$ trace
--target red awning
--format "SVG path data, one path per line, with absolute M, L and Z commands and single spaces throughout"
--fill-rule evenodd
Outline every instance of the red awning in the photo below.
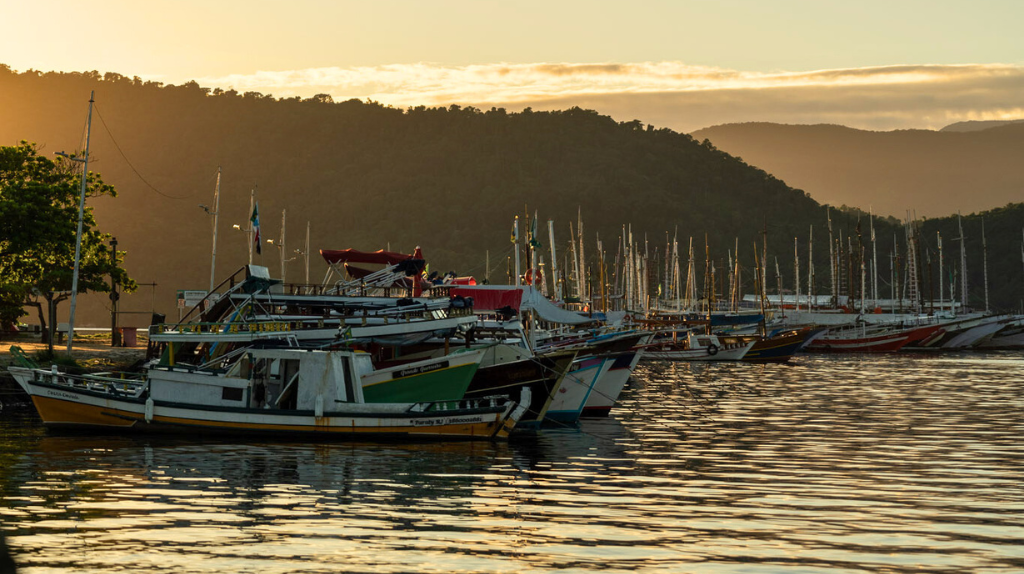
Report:
M 321 256 L 330 264 L 342 262 L 367 263 L 372 264 L 391 265 L 401 261 L 416 258 L 416 254 L 405 254 L 380 250 L 373 252 L 363 252 L 352 249 L 347 249 L 343 250 L 320 250 Z
M 473 297 L 473 310 L 482 311 L 487 311 L 510 307 L 518 311 L 522 303 L 523 293 L 521 289 L 513 287 L 506 289 L 496 289 L 492 287 L 483 288 L 465 287 L 461 286 L 451 288 L 451 296 Z

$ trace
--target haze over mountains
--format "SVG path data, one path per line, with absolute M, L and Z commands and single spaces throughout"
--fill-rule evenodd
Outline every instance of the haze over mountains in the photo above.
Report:
M 198 205 L 211 205 L 217 168 L 223 167 L 217 264 L 218 280 L 239 268 L 247 260 L 246 236 L 231 226 L 248 222 L 250 191 L 256 186 L 264 239 L 279 238 L 282 210 L 287 209 L 287 280 L 304 281 L 301 250 L 307 221 L 311 226 L 311 282 L 318 284 L 326 272 L 317 250 L 348 248 L 410 252 L 421 245 L 433 270 L 470 274 L 499 283 L 506 282 L 512 217 L 537 210 L 542 223 L 539 240 L 550 265 L 545 221 L 555 220 L 559 259 L 566 253 L 570 225 L 582 211 L 589 259 L 596 253 L 596 235 L 602 239 L 609 263 L 616 258 L 617 240 L 626 225 L 662 266 L 666 237 L 678 231 L 682 245 L 693 236 L 701 278 L 705 236 L 721 282 L 737 241 L 744 267 L 753 266 L 753 244 L 767 232 L 769 258 L 779 258 L 785 288 L 792 289 L 794 237 L 806 270 L 807 230 L 813 224 L 819 292 L 828 274 L 826 207 L 799 189 L 688 135 L 635 122 L 617 122 L 594 111 L 575 108 L 557 112 L 482 110 L 461 107 L 396 109 L 356 100 L 334 103 L 326 96 L 277 100 L 267 95 L 206 89 L 193 82 L 171 87 L 114 74 L 14 72 L 0 65 L 0 146 L 24 140 L 38 143 L 46 154 L 83 148 L 88 94 L 96 90 L 91 167 L 117 188 L 119 197 L 92 202 L 101 230 L 117 236 L 130 275 L 141 283 L 158 283 L 122 300 L 122 311 L 159 311 L 175 318 L 174 294 L 177 289 L 206 289 L 210 275 L 211 219 Z M 1021 206 L 989 214 L 989 253 L 1005 253 L 1003 275 L 1017 277 Z M 847 245 L 868 234 L 868 222 L 860 212 L 831 210 L 832 221 Z M 900 223 L 875 218 L 881 258 L 906 239 Z M 105 298 L 96 296 L 79 307 L 82 320 L 95 325 L 109 324 Z M 280 275 L 279 249 L 265 242 L 258 262 Z M 979 219 L 966 219 L 971 257 L 980 258 Z M 1014 285 L 993 287 L 993 301 L 1006 306 L 1018 304 Z M 941 226 L 944 235 L 954 233 L 955 220 L 928 221 L 925 236 Z M 980 263 L 970 269 L 972 285 L 981 284 Z M 124 323 L 146 324 L 148 315 Z
M 717 147 L 786 181 L 789 185 L 806 190 L 817 201 L 834 205 L 845 205 L 903 218 L 908 210 L 925 217 L 939 217 L 989 209 L 1024 200 L 1024 122 L 968 122 L 952 125 L 941 131 L 907 130 L 884 132 L 865 131 L 834 125 L 787 125 L 764 123 L 727 124 L 698 130 L 692 134 L 698 140 L 708 139 Z

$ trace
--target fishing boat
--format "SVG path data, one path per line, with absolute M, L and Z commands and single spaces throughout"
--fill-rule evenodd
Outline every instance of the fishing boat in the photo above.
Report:
M 614 362 L 614 358 L 603 356 L 587 356 L 577 358 L 552 401 L 545 418 L 545 422 L 557 425 L 563 425 L 575 423 L 579 418 L 600 377 L 608 371 Z
M 526 408 L 506 397 L 461 398 L 457 389 L 443 388 L 434 400 L 375 402 L 366 400 L 375 385 L 384 383 L 367 377 L 369 355 L 349 350 L 316 350 L 293 348 L 248 348 L 226 369 L 202 369 L 189 365 L 156 365 L 135 376 L 112 374 L 71 375 L 52 368 L 9 367 L 9 372 L 30 396 L 46 427 L 119 431 L 189 434 L 223 433 L 280 437 L 427 437 L 459 439 L 504 439 L 510 434 Z M 404 371 L 390 372 L 394 384 L 405 387 L 413 375 L 431 375 L 441 367 L 414 374 L 407 365 Z M 529 402 L 528 389 L 520 400 Z
M 614 351 L 609 352 L 612 363 L 609 369 L 599 377 L 594 389 L 588 397 L 581 416 L 586 417 L 603 417 L 608 415 L 611 409 L 616 403 L 630 376 L 644 355 L 647 346 L 654 337 L 654 333 L 643 333 L 640 338 L 634 340 L 634 346 L 626 350 Z
M 910 327 L 877 325 L 862 324 L 839 328 L 834 328 L 812 338 L 805 347 L 807 351 L 849 353 L 873 353 L 896 352 L 913 341 L 927 340 L 931 336 L 942 329 L 939 325 L 914 326 Z
M 754 340 L 748 340 L 737 339 L 726 341 L 713 334 L 696 334 L 690 330 L 682 341 L 678 340 L 675 336 L 662 336 L 660 341 L 656 336 L 654 341 L 645 347 L 644 359 L 657 360 L 711 361 L 740 361 L 754 344 Z
M 747 362 L 770 363 L 781 363 L 788 362 L 796 352 L 800 350 L 811 337 L 824 329 L 809 327 L 798 329 L 787 330 L 770 334 L 766 336 L 746 336 L 741 339 L 754 339 L 754 344 L 744 356 L 742 360 Z M 722 336 L 722 340 L 730 341 L 731 337 Z

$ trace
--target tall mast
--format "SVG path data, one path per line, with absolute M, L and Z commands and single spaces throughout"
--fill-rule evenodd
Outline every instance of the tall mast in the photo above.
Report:
M 579 259 L 577 255 L 576 244 L 576 237 L 573 226 L 571 221 L 569 222 L 570 232 L 570 249 L 572 260 L 574 276 L 576 280 L 575 285 L 575 293 L 578 300 L 582 301 L 581 288 L 581 270 L 579 266 Z
M 286 224 L 286 209 L 282 210 L 281 230 L 279 250 L 280 252 L 280 258 L 281 278 L 282 286 L 285 282 L 286 270 L 285 266 L 286 262 L 286 246 L 285 242 Z
M 939 292 L 939 308 L 941 312 L 944 307 L 944 272 L 943 267 L 944 263 L 943 258 L 942 240 L 941 233 L 937 231 L 936 233 L 937 237 L 938 256 L 939 264 L 939 274 L 938 276 L 940 289 Z
M 515 280 L 514 284 L 518 289 L 521 285 L 520 272 L 520 255 L 518 238 L 518 234 L 519 221 L 518 216 L 515 216 L 513 230 L 511 240 L 514 245 L 515 257 L 515 266 L 514 270 L 515 276 Z
M 794 236 L 794 267 L 795 289 L 795 310 L 800 311 L 800 273 L 798 247 L 798 238 Z
M 579 291 L 581 302 L 589 296 L 586 290 L 586 272 L 585 263 L 586 261 L 584 249 L 584 236 L 582 220 L 581 207 L 578 207 L 578 221 L 577 230 L 579 246 L 579 268 L 580 272 Z
M 249 221 L 246 228 L 246 232 L 248 240 L 248 264 L 253 265 L 253 252 L 254 236 L 255 230 L 253 224 L 252 217 L 255 206 L 255 196 L 256 188 L 254 185 L 250 195 L 250 202 L 248 214 L 249 216 Z
M 987 246 L 985 232 L 984 220 L 982 217 L 982 234 L 983 256 L 984 283 L 985 309 L 986 313 L 989 312 L 989 289 L 987 267 Z
M 808 303 L 807 307 L 809 311 L 812 310 L 813 306 L 816 301 L 813 299 L 815 296 L 814 267 L 813 258 L 813 225 L 810 225 L 809 230 L 808 253 L 808 292 L 807 299 Z
M 965 239 L 963 234 L 962 219 L 958 212 L 958 224 L 960 235 L 959 239 L 960 243 L 961 259 L 961 291 L 960 295 L 961 299 L 961 305 L 962 309 L 966 309 L 968 305 L 967 288 L 967 263 L 965 243 Z
M 831 290 L 831 295 L 832 299 L 831 304 L 835 307 L 838 303 L 836 277 L 836 266 L 835 249 L 832 224 L 829 210 L 827 210 L 827 218 L 829 234 L 830 268 Z
M 872 270 L 872 298 L 874 307 L 878 307 L 878 279 L 877 256 L 877 246 L 876 235 L 873 223 L 873 212 L 870 216 L 870 237 L 872 244 L 873 257 L 871 266 Z
M 558 286 L 558 271 L 556 249 L 554 231 L 554 225 L 553 220 L 548 219 L 548 226 L 551 257 L 551 272 L 554 301 L 559 302 L 562 300 L 561 292 Z
M 780 272 L 778 257 L 774 257 L 777 283 L 777 290 L 779 298 L 779 308 L 782 309 L 783 307 L 783 295 L 782 291 L 783 289 L 782 276 Z
M 209 291 L 213 291 L 215 284 L 215 268 L 217 249 L 218 218 L 219 214 L 219 197 L 221 174 L 221 168 L 219 165 L 217 174 L 215 190 L 214 205 L 212 214 L 213 218 L 212 243 L 211 269 L 210 284 Z
M 94 100 L 94 91 L 91 90 L 87 123 L 86 145 L 85 154 L 83 160 L 83 167 L 77 225 L 76 244 L 70 302 L 67 353 L 71 354 L 73 348 L 74 328 L 76 309 L 80 263 L 85 198 L 86 194 L 91 130 L 91 119 Z

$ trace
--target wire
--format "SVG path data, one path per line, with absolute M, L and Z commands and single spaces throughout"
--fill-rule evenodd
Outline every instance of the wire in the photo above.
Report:
M 199 190 L 189 195 L 181 196 L 175 196 L 162 192 L 146 180 L 130 161 L 119 145 L 109 129 L 99 109 L 99 106 L 94 104 L 95 109 L 103 127 L 117 150 L 130 168 L 140 180 L 154 192 L 166 198 L 178 200 L 187 199 L 196 196 L 199 192 Z

